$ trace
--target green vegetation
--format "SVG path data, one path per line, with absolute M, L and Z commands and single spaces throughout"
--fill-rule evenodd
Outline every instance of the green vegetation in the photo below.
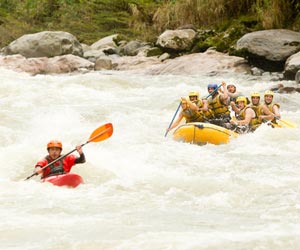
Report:
M 48 30 L 60 30 L 69 32 L 77 37 L 81 43 L 91 44 L 105 36 L 118 33 L 127 39 L 138 39 L 152 42 L 156 40 L 157 36 L 166 29 L 174 29 L 188 25 L 204 30 L 212 30 L 199 39 L 195 50 L 201 51 L 210 46 L 214 46 L 221 51 L 230 50 L 230 46 L 245 33 L 255 30 L 277 28 L 286 28 L 300 32 L 300 4 L 298 0 L 151 0 L 32 0 L 0 0 L 0 47 L 6 46 L 10 42 L 23 35 Z

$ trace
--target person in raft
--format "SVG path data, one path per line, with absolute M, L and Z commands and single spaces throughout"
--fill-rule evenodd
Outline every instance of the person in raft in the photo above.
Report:
M 230 111 L 228 107 L 228 93 L 225 82 L 222 82 L 222 85 L 223 89 L 218 91 L 218 85 L 214 83 L 211 83 L 207 85 L 208 92 L 211 96 L 206 100 L 208 100 L 209 108 L 211 112 L 213 115 L 213 117 L 209 117 L 209 122 L 220 126 L 224 126 L 224 123 L 229 122 L 231 118 L 230 113 Z
M 236 126 L 235 131 L 236 132 L 241 134 L 243 133 L 252 132 L 257 128 L 259 124 L 256 123 L 256 115 L 254 110 L 249 106 L 247 106 L 247 99 L 245 96 L 241 96 L 236 99 L 238 106 L 239 111 L 237 115 L 230 120 L 230 124 Z
M 167 130 L 167 132 L 178 126 L 182 119 L 185 118 L 186 122 L 186 123 L 193 122 L 203 122 L 204 120 L 204 116 L 202 113 L 198 112 L 199 107 L 188 98 L 182 97 L 181 100 L 181 109 L 182 109 L 178 116 L 178 117 L 174 122 Z
M 233 112 L 237 113 L 238 111 L 237 102 L 236 104 L 236 99 L 240 96 L 245 96 L 239 91 L 237 91 L 237 89 L 236 85 L 232 84 L 227 84 L 228 100 L 228 102 Z M 247 100 L 247 104 L 250 104 L 250 99 L 249 101 L 247 97 L 246 96 Z
M 203 118 L 203 115 L 205 119 L 204 119 L 200 121 L 204 121 L 207 118 L 205 117 L 211 117 L 212 115 L 212 114 L 209 109 L 208 101 L 205 99 L 199 99 L 200 95 L 198 91 L 190 91 L 189 94 L 189 100 L 193 103 L 197 105 L 198 109 L 197 111 L 202 115 Z
M 74 156 L 76 155 L 71 154 L 57 161 L 54 160 L 58 159 L 61 155 L 62 149 L 62 144 L 61 142 L 56 140 L 51 140 L 47 145 L 47 147 L 48 155 L 41 160 L 36 163 L 35 168 L 35 172 L 38 174 L 42 174 L 42 179 L 53 175 L 58 175 L 68 173 L 75 164 L 81 163 L 85 163 L 85 156 L 82 150 L 82 149 L 81 145 L 76 145 L 76 149 L 79 155 L 79 157 Z M 41 169 L 50 163 L 53 162 L 50 166 L 44 169 Z
M 249 105 L 254 111 L 256 115 L 256 124 L 261 124 L 264 122 L 266 122 L 273 119 L 274 116 L 267 106 L 263 105 L 263 103 L 260 103 L 260 93 L 258 92 L 252 92 L 251 95 L 251 104 Z
M 264 106 L 270 110 L 270 111 L 274 116 L 272 123 L 277 123 L 276 119 L 280 119 L 281 118 L 280 111 L 280 105 L 278 103 L 274 103 L 273 100 L 274 96 L 274 92 L 269 90 L 266 90 L 264 94 Z

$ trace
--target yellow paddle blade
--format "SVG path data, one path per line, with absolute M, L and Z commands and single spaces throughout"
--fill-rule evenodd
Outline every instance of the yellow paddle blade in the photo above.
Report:
M 266 123 L 271 126 L 273 127 L 271 128 L 283 128 L 283 126 L 279 124 L 270 122 L 271 123 Z
M 294 122 L 280 119 L 277 120 L 285 127 L 296 128 L 297 126 Z
M 88 142 L 97 142 L 102 141 L 110 137 L 113 133 L 113 125 L 110 123 L 108 123 L 99 127 L 95 130 L 93 132 L 90 136 Z

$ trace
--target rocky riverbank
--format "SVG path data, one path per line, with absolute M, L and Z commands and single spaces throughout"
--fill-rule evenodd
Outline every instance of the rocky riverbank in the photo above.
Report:
M 216 74 L 233 71 L 247 74 L 262 75 L 265 71 L 277 73 L 278 80 L 286 79 L 295 80 L 299 83 L 300 73 L 300 33 L 288 30 L 266 30 L 249 33 L 240 38 L 230 53 L 219 53 L 211 47 L 204 52 L 195 52 L 195 47 L 202 33 L 191 29 L 183 29 L 179 30 L 168 30 L 161 34 L 154 45 L 139 41 L 122 41 L 118 34 L 113 35 L 103 38 L 91 45 L 81 44 L 71 33 L 47 31 L 22 36 L 1 50 L 0 66 L 17 71 L 26 72 L 33 75 L 40 74 L 55 74 L 75 72 L 85 72 L 95 70 L 106 70 L 129 71 L 133 73 L 154 74 L 197 74 L 201 73 Z

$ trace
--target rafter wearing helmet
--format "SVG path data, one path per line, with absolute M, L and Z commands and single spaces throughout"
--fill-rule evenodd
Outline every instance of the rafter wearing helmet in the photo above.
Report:
M 225 82 L 222 82 L 222 88 L 221 93 L 215 90 L 219 87 L 214 83 L 208 84 L 207 88 L 209 93 L 213 93 L 208 99 L 209 108 L 213 114 L 213 118 L 219 119 L 223 119 L 229 121 L 230 119 L 230 111 L 228 107 L 228 94 Z
M 258 126 L 264 122 L 266 122 L 272 120 L 274 116 L 273 115 L 265 105 L 262 105 L 264 104 L 260 102 L 260 93 L 258 92 L 252 92 L 251 95 L 251 102 L 250 106 L 254 111 L 256 115 L 256 122 Z
M 200 112 L 198 110 L 198 106 L 194 103 L 191 101 L 189 97 L 182 97 L 180 101 L 181 101 L 181 110 L 177 118 L 174 122 L 166 131 L 168 132 L 179 125 L 183 118 L 185 118 L 186 122 L 186 123 L 193 122 L 203 122 L 205 119 L 204 115 Z
M 251 107 L 247 106 L 247 98 L 244 96 L 239 96 L 236 100 L 238 107 L 240 111 L 236 118 L 238 119 L 232 119 L 231 118 L 230 123 L 238 126 L 247 126 L 248 128 L 247 132 L 248 131 L 254 131 L 257 127 L 255 122 L 255 118 L 256 116 L 254 111 Z
M 212 114 L 209 110 L 209 105 L 207 100 L 205 99 L 201 99 L 200 94 L 198 91 L 190 91 L 189 93 L 189 97 L 190 101 L 196 104 L 198 108 L 198 112 L 199 112 L 206 118 L 204 119 L 209 119 L 212 115 Z
M 280 111 L 280 104 L 274 102 L 274 92 L 269 90 L 266 90 L 264 94 L 264 104 L 270 111 L 274 116 L 273 116 L 274 118 L 272 120 L 273 123 L 276 123 L 276 118 L 279 119 L 281 118 Z

